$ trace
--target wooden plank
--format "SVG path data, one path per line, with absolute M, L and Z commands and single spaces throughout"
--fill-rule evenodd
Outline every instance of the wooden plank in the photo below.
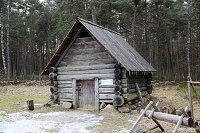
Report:
M 61 88 L 72 88 L 72 84 L 58 84 L 58 86 L 56 87 Z
M 102 99 L 109 100 L 110 99 L 114 99 L 115 95 L 116 94 L 99 94 L 99 98 Z
M 113 79 L 114 78 L 114 74 L 77 74 L 75 75 L 58 75 L 57 80 L 67 80 L 75 78 L 78 79 L 94 79 L 95 77 L 102 78 L 109 78 Z
M 191 111 L 191 115 L 192 119 L 194 119 L 193 110 L 193 104 L 192 95 L 190 83 L 189 82 L 187 83 L 188 89 L 188 94 L 189 102 L 189 106 Z M 188 79 L 190 80 L 189 77 Z
M 142 112 L 141 114 L 136 121 L 132 127 L 131 126 L 130 132 L 133 132 L 136 127 L 144 116 L 146 112 L 151 105 L 152 104 L 154 103 L 151 101 L 149 103 Z
M 57 70 L 59 72 L 63 72 L 74 71 L 87 70 L 91 70 L 106 69 L 110 69 L 114 68 L 114 65 L 116 64 L 98 64 L 100 65 L 96 65 L 86 66 L 88 65 L 84 66 L 69 66 L 65 67 L 67 66 L 62 67 L 58 67 Z
M 172 132 L 172 133 L 176 133 L 181 124 L 183 120 L 184 115 L 182 113 L 181 117 L 177 123 L 177 124 L 173 131 Z
M 75 108 L 76 110 L 77 106 L 77 98 L 76 85 L 76 79 L 72 79 L 72 91 L 73 99 L 72 97 L 73 101 L 72 104 L 73 102 L 73 108 Z
M 107 94 L 105 93 L 110 94 L 114 94 L 114 92 L 115 88 L 99 88 L 99 93 L 103 94 Z
M 66 102 L 72 102 L 72 99 L 70 98 L 59 98 L 59 101 Z
M 115 88 L 116 85 L 99 85 L 99 88 Z
M 113 100 L 108 100 L 100 99 L 100 102 L 109 103 L 113 103 Z
M 73 96 L 73 94 L 71 93 L 59 93 L 59 97 L 62 98 L 70 98 L 70 100 Z
M 98 110 L 99 110 L 99 79 L 97 78 L 95 78 L 95 109 Z
M 139 95 L 139 97 L 143 104 L 144 104 L 144 99 L 143 101 L 142 95 L 140 91 L 140 89 L 137 83 L 136 84 L 136 88 Z
M 57 62 L 55 66 L 57 67 L 65 56 L 68 51 L 76 39 L 77 37 L 80 33 L 81 32 L 83 31 L 83 27 L 82 25 L 76 34 L 72 39 L 70 43 L 67 48 L 66 48 L 64 52 Z
M 67 80 L 63 81 L 57 81 L 58 84 L 72 84 L 72 80 L 66 81 Z
M 58 88 L 58 92 L 63 93 L 72 93 L 72 88 Z
M 89 70 L 75 71 L 61 72 L 57 72 L 58 75 L 66 75 L 81 74 L 98 74 L 96 73 L 105 74 L 114 74 L 114 69 L 102 69 L 100 70 Z

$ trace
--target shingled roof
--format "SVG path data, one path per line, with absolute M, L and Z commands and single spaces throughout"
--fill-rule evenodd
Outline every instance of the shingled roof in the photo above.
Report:
M 42 73 L 42 75 L 44 75 L 49 74 L 48 69 L 51 67 L 55 66 L 57 62 L 67 47 L 74 36 L 78 31 L 81 26 L 84 26 L 86 29 L 96 40 L 98 42 L 105 47 L 110 54 L 124 67 L 129 71 L 146 72 L 152 72 L 156 71 L 137 51 L 118 33 L 116 32 L 101 26 L 85 20 L 78 17 L 76 22 L 56 52 Z

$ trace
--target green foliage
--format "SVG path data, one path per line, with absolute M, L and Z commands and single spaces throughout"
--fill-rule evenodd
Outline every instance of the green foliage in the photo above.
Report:
M 185 97 L 183 98 L 188 99 L 188 89 L 187 85 L 181 85 L 176 89 Z M 195 93 L 193 89 L 191 87 L 192 93 L 192 98 L 196 100 L 198 100 L 198 98 Z M 196 89 L 198 96 L 200 96 L 200 86 L 194 86 L 195 90 Z

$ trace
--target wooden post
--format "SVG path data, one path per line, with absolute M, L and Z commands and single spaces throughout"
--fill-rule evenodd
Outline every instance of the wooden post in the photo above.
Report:
M 150 101 L 148 105 L 146 107 L 142 112 L 141 114 L 136 121 L 130 130 L 130 132 L 134 132 L 133 131 L 141 120 L 145 114 L 147 110 L 151 105 L 152 104 L 154 103 L 151 101 Z
M 32 100 L 28 100 L 27 103 L 28 109 L 30 110 L 34 110 L 34 101 Z
M 76 109 L 77 107 L 77 99 L 76 86 L 76 79 L 72 79 L 72 89 L 73 99 L 72 104 L 73 102 L 73 108 Z
M 141 94 L 138 84 L 139 83 L 135 83 L 137 91 L 139 95 L 139 97 L 142 103 L 144 103 L 144 101 Z
M 99 112 L 99 79 L 97 78 L 95 78 L 95 110 L 98 110 Z
M 151 112 L 148 116 L 148 118 L 152 118 L 152 116 L 155 110 L 155 109 L 154 107 L 151 111 Z M 159 105 L 159 101 L 158 101 L 155 106 L 158 107 Z
M 181 117 L 177 123 L 177 124 L 172 133 L 176 133 L 181 124 L 183 120 L 184 115 L 182 113 Z
M 194 119 L 193 110 L 193 106 L 192 95 L 190 83 L 189 80 L 190 82 L 190 77 L 188 77 L 188 83 L 187 81 L 188 91 L 189 105 L 191 112 L 191 118 Z

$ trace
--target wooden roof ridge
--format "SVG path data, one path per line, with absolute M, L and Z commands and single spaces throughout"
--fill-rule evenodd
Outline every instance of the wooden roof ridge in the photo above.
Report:
M 106 30 L 108 31 L 116 34 L 122 36 L 121 34 L 117 32 L 102 26 L 97 24 L 90 21 L 88 21 L 79 17 L 78 16 L 77 20 L 82 21 L 95 26 Z

